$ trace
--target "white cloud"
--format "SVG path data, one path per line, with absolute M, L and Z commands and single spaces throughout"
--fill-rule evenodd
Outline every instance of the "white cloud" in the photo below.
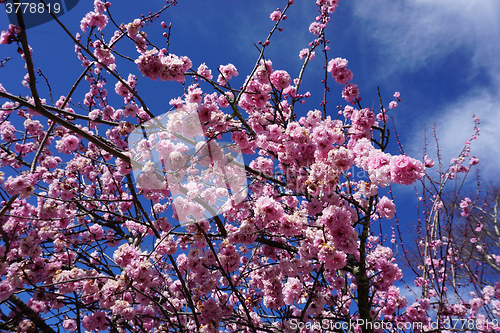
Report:
M 480 126 L 480 136 L 476 141 L 472 142 L 471 149 L 471 154 L 480 158 L 480 162 L 479 167 L 484 178 L 495 180 L 497 179 L 498 166 L 500 162 L 500 141 L 498 131 L 498 125 L 500 122 L 500 101 L 499 94 L 490 94 L 486 92 L 477 92 L 466 96 L 460 100 L 453 103 L 440 112 L 440 116 L 436 117 L 437 131 L 437 135 L 443 161 L 445 166 L 450 162 L 451 158 L 457 157 L 464 146 L 464 142 L 470 139 L 474 132 L 472 114 L 478 115 L 481 119 Z M 417 156 L 421 155 L 421 146 L 423 135 L 423 131 L 416 131 L 411 142 L 412 142 L 410 155 Z M 432 123 L 430 121 L 427 125 L 428 151 L 430 156 L 436 155 L 435 142 L 434 142 L 431 134 L 432 128 Z
M 496 69 L 500 67 L 500 59 L 496 56 L 500 47 L 500 43 L 496 42 L 500 37 L 500 2 L 493 0 L 487 0 L 479 2 L 464 0 L 413 0 L 396 2 L 391 0 L 372 1 L 368 0 L 355 1 L 354 10 L 354 15 L 360 18 L 373 38 L 377 40 L 379 50 L 386 59 L 384 69 L 401 70 L 417 70 L 424 65 L 430 58 L 446 56 L 458 47 L 465 46 L 474 52 L 473 61 L 476 66 L 485 67 L 490 70 L 492 66 Z

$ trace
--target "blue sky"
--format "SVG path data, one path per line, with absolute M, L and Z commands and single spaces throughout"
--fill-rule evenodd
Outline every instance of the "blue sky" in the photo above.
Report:
M 341 1 L 325 34 L 330 43 L 329 58 L 341 57 L 346 58 L 361 92 L 363 107 L 378 106 L 376 86 L 379 85 L 386 106 L 395 91 L 401 92 L 402 103 L 392 111 L 405 151 L 413 157 L 422 158 L 423 127 L 426 123 L 429 133 L 434 121 L 438 123 L 438 133 L 445 163 L 458 154 L 465 140 L 469 139 L 473 129 L 472 112 L 481 117 L 482 136 L 472 145 L 473 153 L 479 157 L 483 179 L 495 181 L 500 159 L 499 141 L 496 128 L 500 118 L 500 3 L 494 0 L 485 0 L 480 3 L 461 0 L 412 0 L 397 2 L 386 0 L 367 0 Z M 287 1 L 256 0 L 252 1 L 181 1 L 178 5 L 166 10 L 160 19 L 144 29 L 151 40 L 161 47 L 165 45 L 160 22 L 172 23 L 170 53 L 189 56 L 195 68 L 203 62 L 215 72 L 220 64 L 234 63 L 240 75 L 232 81 L 234 86 L 241 85 L 254 66 L 258 53 L 253 44 L 265 39 L 273 24 L 268 15 L 278 7 L 283 9 Z M 53 21 L 28 30 L 28 37 L 36 67 L 40 67 L 51 83 L 55 99 L 67 93 L 83 69 L 77 59 L 71 41 Z M 276 32 L 265 54 L 273 63 L 273 68 L 288 70 L 292 77 L 298 74 L 301 64 L 298 54 L 314 37 L 307 30 L 317 13 L 314 1 L 295 1 L 288 11 L 288 19 L 282 22 L 283 32 Z M 154 82 L 140 75 L 135 64 L 125 63 L 118 69 L 125 78 L 130 71 L 138 76 L 138 89 L 154 115 L 160 115 L 169 110 L 168 100 L 182 94 L 182 86 L 173 82 Z M 13 58 L 0 72 L 0 80 L 9 92 L 26 96 L 30 92 L 20 84 L 24 75 L 23 65 L 14 45 L 1 45 L 0 58 L 8 56 Z M 318 108 L 322 98 L 323 56 L 318 49 L 315 58 L 308 67 L 301 92 L 310 91 L 312 96 L 307 103 L 296 110 L 304 114 L 309 110 Z M 128 23 L 143 13 L 161 8 L 165 1 L 155 0 L 142 2 L 123 0 L 112 2 L 111 13 L 117 23 Z M 80 1 L 76 7 L 60 18 L 72 33 L 80 32 L 79 23 L 84 14 L 93 8 L 91 1 Z M 346 104 L 340 96 L 342 87 L 330 77 L 329 114 L 334 115 L 336 105 Z M 8 21 L 3 9 L 0 13 L 1 30 L 6 30 Z M 81 101 L 87 87 L 83 85 L 72 101 Z M 120 48 L 122 52 L 134 57 L 138 55 L 133 48 Z M 47 89 L 39 79 L 39 88 L 43 96 L 48 98 Z M 109 39 L 115 29 L 109 24 L 105 32 Z M 392 139 L 391 152 L 396 153 L 395 139 Z M 111 96 L 114 83 L 107 84 Z M 121 98 L 114 97 L 118 106 L 122 104 Z M 434 144 L 429 142 L 431 153 Z

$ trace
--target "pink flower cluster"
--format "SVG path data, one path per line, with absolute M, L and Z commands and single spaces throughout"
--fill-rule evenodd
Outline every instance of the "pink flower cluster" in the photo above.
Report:
M 217 83 L 223 86 L 227 84 L 227 80 L 229 80 L 238 75 L 238 72 L 236 68 L 233 64 L 229 64 L 225 65 L 221 65 L 219 68 L 220 73 L 217 79 Z
M 314 22 L 310 24 L 309 28 L 309 32 L 316 36 L 319 36 L 322 30 L 323 29 L 327 26 L 326 25 L 319 22 Z
M 126 27 L 127 29 L 127 33 L 130 38 L 135 39 L 137 34 L 138 34 L 143 24 L 141 20 L 139 19 L 135 19 L 134 21 L 129 23 Z
M 291 82 L 291 78 L 289 74 L 285 71 L 281 70 L 277 70 L 272 73 L 270 77 L 270 80 L 273 85 L 276 89 L 281 91 L 282 90 L 290 86 Z
M 166 50 L 162 49 L 160 52 L 153 50 L 147 51 L 140 55 L 138 59 L 134 61 L 137 64 L 140 71 L 143 75 L 153 80 L 158 80 L 158 78 L 163 81 L 174 81 L 181 82 L 185 81 L 185 73 L 192 65 L 191 60 L 187 57 L 183 56 L 179 57 L 173 54 L 166 55 Z
M 198 67 L 197 72 L 199 75 L 209 80 L 213 78 L 211 71 L 205 64 L 205 62 Z
M 109 67 L 113 71 L 116 67 L 115 62 L 115 58 L 110 49 L 104 48 L 104 47 L 100 45 L 96 47 L 94 51 L 94 55 L 100 62 L 102 64 Z
M 326 11 L 329 13 L 333 13 L 338 5 L 338 0 L 316 0 L 316 4 L 317 6 L 321 6 L 321 11 Z
M 82 321 L 82 324 L 83 328 L 89 331 L 98 330 L 98 331 L 105 330 L 107 325 L 106 313 L 103 311 L 98 311 L 96 312 L 91 314 L 84 317 Z
M 302 59 L 306 58 L 309 53 L 310 53 L 309 57 L 309 61 L 313 60 L 315 57 L 315 52 L 310 52 L 309 49 L 305 48 L 306 49 L 302 49 L 299 53 L 299 58 Z
M 279 203 L 272 198 L 268 196 L 265 196 L 258 198 L 255 204 L 256 206 L 256 216 L 258 220 L 257 225 L 258 227 L 263 228 L 270 221 L 278 221 L 283 214 L 283 209 Z
M 105 3 L 99 0 L 94 0 L 94 11 L 87 13 L 85 17 L 81 21 L 80 26 L 81 30 L 85 33 L 88 27 L 93 27 L 97 26 L 101 31 L 105 28 L 108 22 L 108 17 L 104 13 L 106 10 L 106 4 L 109 4 L 109 2 Z
M 178 196 L 180 197 L 175 198 L 173 202 L 173 206 L 175 210 L 176 218 L 178 220 L 182 223 L 189 222 L 193 220 L 197 221 L 201 219 L 205 212 L 205 209 L 201 205 L 186 198 Z
M 245 92 L 238 105 L 245 110 L 249 112 L 256 112 L 259 110 L 264 108 L 268 100 L 269 100 L 272 89 L 270 85 L 258 82 L 259 81 L 255 79 L 251 79 L 248 84 Z
M 15 133 L 16 129 L 15 128 L 11 123 L 10 121 L 6 120 L 7 121 L 3 121 L 0 125 L 0 136 L 1 140 L 8 142 L 15 140 Z
M 16 41 L 16 35 L 20 33 L 21 33 L 21 29 L 18 25 L 10 24 L 8 30 L 9 31 L 2 31 L 0 35 L 0 44 L 10 44 L 15 41 Z
M 392 286 L 393 282 L 400 280 L 403 276 L 402 270 L 398 266 L 393 259 L 393 253 L 391 249 L 378 244 L 374 251 L 369 254 L 367 258 L 367 262 L 369 263 L 371 268 L 379 271 L 373 278 L 373 280 L 376 284 L 377 288 L 381 291 L 387 291 Z
M 425 168 L 422 162 L 405 155 L 397 155 L 393 156 L 374 149 L 368 139 L 364 138 L 358 140 L 353 148 L 356 158 L 356 165 L 369 172 L 370 180 L 376 185 L 385 187 L 392 183 L 404 185 L 409 185 L 422 178 L 425 173 Z
M 472 204 L 472 202 L 470 198 L 467 197 L 461 200 L 459 207 L 462 209 L 461 216 L 466 217 L 468 217 L 470 213 L 470 208 Z
M 419 161 L 408 156 L 404 155 L 399 155 L 391 157 L 390 169 L 391 175 L 391 179 L 394 183 L 405 185 L 409 185 L 420 179 L 424 176 L 425 172 L 425 168 L 423 164 Z
M 356 215 L 350 207 L 342 206 L 337 206 L 331 205 L 324 209 L 322 214 L 318 221 L 318 225 L 324 225 L 329 231 L 335 248 L 345 253 L 354 254 L 357 250 L 357 244 L 358 234 L 354 228 L 350 225 L 356 220 Z
M 345 59 L 340 58 L 336 58 L 329 61 L 327 69 L 332 75 L 336 82 L 340 84 L 346 84 L 347 82 L 352 80 L 353 76 L 352 71 L 346 68 L 348 61 Z
M 337 83 L 345 85 L 342 92 L 342 97 L 346 99 L 346 101 L 351 102 L 355 101 L 359 95 L 359 91 L 356 84 L 347 83 L 352 80 L 353 76 L 352 72 L 346 68 L 348 61 L 345 59 L 340 58 L 336 58 L 329 61 L 327 69 L 332 75 Z
M 80 140 L 77 136 L 68 134 L 64 136 L 57 142 L 56 147 L 60 153 L 69 154 L 77 150 L 80 142 Z
M 390 219 L 394 218 L 394 215 L 396 211 L 394 202 L 385 196 L 379 200 L 379 201 L 377 205 L 377 211 L 382 218 Z
M 28 197 L 34 193 L 35 189 L 34 185 L 37 183 L 35 175 L 31 174 L 22 174 L 16 177 L 9 176 L 7 180 L 5 181 L 4 186 L 5 190 L 11 195 L 15 195 L 17 194 L 23 197 Z
M 342 96 L 346 101 L 351 102 L 355 101 L 359 96 L 359 89 L 358 89 L 356 84 L 351 83 L 347 83 L 344 87 L 342 92 Z
M 390 316 L 394 314 L 398 309 L 402 309 L 406 307 L 408 302 L 406 298 L 401 295 L 400 289 L 393 286 L 390 286 L 386 292 L 378 292 L 378 293 L 383 301 L 380 302 L 381 307 L 382 305 L 381 313 L 386 316 Z

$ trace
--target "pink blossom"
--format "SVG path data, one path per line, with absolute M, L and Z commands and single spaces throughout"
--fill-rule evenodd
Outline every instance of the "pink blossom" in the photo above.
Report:
M 391 101 L 389 104 L 389 109 L 392 109 L 397 107 L 398 105 L 399 104 L 395 101 Z
M 17 25 L 13 24 L 9 24 L 9 26 L 8 31 L 13 34 L 20 34 L 22 31 L 21 27 Z
M 14 40 L 15 36 L 9 32 L 7 31 L 2 31 L 0 35 L 0 44 L 11 44 Z
M 107 4 L 103 2 L 100 0 L 94 0 L 94 11 L 101 14 L 107 10 L 106 8 L 109 6 L 109 3 Z
M 241 148 L 239 149 L 244 149 L 248 148 L 250 144 L 249 142 L 246 134 L 242 132 L 233 132 L 231 137 L 234 142 Z
M 435 164 L 434 160 L 430 158 L 426 158 L 425 161 L 425 167 L 428 168 L 432 168 Z
M 379 201 L 377 205 L 377 211 L 380 215 L 380 217 L 388 219 L 390 219 L 394 218 L 394 214 L 396 211 L 394 202 L 385 196 L 379 200 Z
M 473 166 L 478 164 L 479 162 L 479 158 L 475 157 L 477 156 L 472 156 L 474 157 L 470 158 L 470 165 Z
M 133 96 L 133 92 L 136 84 L 136 76 L 132 74 L 129 74 L 125 85 L 122 82 L 118 81 L 115 86 L 115 92 L 120 96 L 124 97 L 124 103 L 128 103 L 132 100 Z M 111 118 L 111 114 L 109 114 L 107 118 Z
M 345 252 L 337 251 L 334 247 L 327 245 L 323 245 L 318 253 L 318 257 L 321 261 L 325 263 L 325 267 L 330 270 L 334 270 L 343 268 L 347 262 L 347 258 Z
M 336 131 L 329 128 L 325 126 L 319 126 L 315 127 L 311 136 L 312 142 L 316 144 L 317 148 L 321 151 L 328 151 L 332 149 L 334 143 L 342 143 L 344 138 L 340 135 L 335 135 L 341 133 L 339 129 Z
M 316 36 L 319 36 L 322 29 L 325 28 L 325 25 L 318 22 L 314 22 L 310 24 L 309 28 L 309 32 Z
M 0 282 L 0 300 L 3 301 L 7 300 L 15 291 L 13 287 L 11 286 L 9 282 L 4 280 L 5 281 Z
M 332 234 L 335 247 L 339 249 L 341 253 L 352 254 L 356 252 L 358 247 L 357 240 L 358 242 L 358 234 L 352 227 L 343 226 L 339 227 L 335 227 L 331 229 Z
M 354 100 L 358 98 L 359 94 L 359 91 L 356 84 L 351 83 L 347 83 L 344 87 L 343 91 L 342 92 L 342 97 L 348 102 L 354 101 Z
M 127 320 L 132 320 L 135 316 L 135 311 L 131 306 L 129 302 L 125 300 L 116 300 L 111 308 L 113 315 L 118 316 L 120 316 Z
M 297 95 L 297 87 L 293 86 L 289 86 L 283 90 L 283 94 L 287 95 L 291 97 L 296 97 Z
M 286 71 L 280 70 L 273 72 L 270 77 L 270 80 L 274 87 L 278 90 L 282 90 L 289 86 L 291 82 L 291 77 Z
M 246 92 L 241 99 L 239 103 L 239 106 L 246 110 L 250 112 L 264 108 L 267 102 L 271 98 L 270 94 L 272 90 L 271 86 L 268 84 L 261 84 L 256 80 L 251 80 L 247 86 Z
M 264 221 L 276 221 L 280 219 L 283 213 L 283 209 L 280 204 L 270 197 L 268 196 L 264 196 L 258 198 L 255 203 L 256 209 L 256 215 Z
M 306 58 L 309 53 L 309 49 L 305 48 L 306 49 L 302 49 L 299 54 L 299 58 L 302 59 Z M 310 53 L 309 57 L 309 61 L 313 60 L 315 56 L 315 52 L 314 51 Z
M 492 303 L 493 309 L 493 311 L 492 311 L 495 316 L 500 316 L 500 301 L 496 300 L 492 300 L 491 305 Z
M 241 226 L 234 232 L 230 233 L 229 237 L 228 235 L 229 240 L 235 243 L 247 244 L 251 244 L 257 237 L 257 231 L 253 223 L 252 223 L 247 220 L 247 221 L 243 222 Z
M 461 200 L 459 207 L 462 209 L 461 216 L 466 217 L 468 217 L 470 213 L 470 208 L 472 204 L 472 202 L 470 198 L 467 197 Z
M 122 245 L 114 252 L 113 257 L 117 265 L 123 268 L 130 264 L 133 260 L 137 260 L 139 257 L 139 251 L 135 248 L 132 246 L 128 244 L 123 244 L 125 245 Z
M 161 237 L 161 238 L 156 241 L 155 246 L 155 250 L 158 254 L 163 255 L 172 255 L 176 253 L 177 249 L 177 243 L 173 236 L 171 235 L 167 236 L 166 233 L 162 232 Z
M 257 82 L 261 84 L 268 84 L 270 81 L 270 76 L 273 71 L 272 64 L 273 63 L 269 60 L 263 61 L 265 60 L 261 60 L 260 64 L 257 68 L 254 74 L 254 77 Z
M 15 138 L 15 127 L 9 122 L 11 121 L 5 121 L 0 124 L 0 138 L 4 141 L 8 142 L 14 140 Z
M 301 217 L 295 216 L 284 215 L 280 221 L 280 232 L 282 232 L 284 236 L 290 237 L 291 236 L 299 235 L 301 232 L 303 228 L 303 223 L 305 223 Z
M 420 161 L 409 157 L 405 155 L 398 155 L 391 158 L 390 166 L 391 174 L 392 181 L 398 184 L 410 185 L 417 180 L 421 179 L 425 175 L 424 166 Z
M 280 9 L 278 7 L 278 9 L 274 11 L 270 14 L 270 18 L 272 21 L 276 21 L 277 22 L 281 16 L 282 13 Z
M 145 39 L 146 34 L 143 32 L 138 32 L 140 33 L 136 35 L 135 39 L 136 45 L 136 49 L 139 53 L 144 54 L 148 52 L 148 46 L 146 38 Z
M 56 147 L 60 153 L 69 154 L 74 151 L 78 149 L 78 144 L 79 146 L 80 140 L 74 135 L 66 135 L 58 141 L 56 145 Z
M 36 184 L 36 180 L 33 174 L 22 174 L 14 178 L 11 176 L 5 181 L 4 186 L 6 190 L 10 195 L 14 195 L 18 194 L 24 197 L 28 197 L 33 194 L 35 189 L 34 185 Z
M 223 269 L 228 272 L 233 272 L 238 269 L 240 256 L 236 250 L 236 247 L 232 244 L 227 243 L 223 242 L 220 246 L 220 251 L 218 255 L 218 259 L 221 264 L 222 268 Z
M 294 302 L 298 301 L 298 299 L 301 294 L 303 289 L 302 284 L 299 279 L 294 277 L 290 277 L 285 284 L 282 293 L 283 291 L 283 296 L 285 304 L 290 305 L 294 304 Z
M 213 298 L 209 298 L 209 299 L 202 303 L 201 317 L 204 323 L 214 322 L 218 324 L 222 316 L 222 310 L 221 308 Z
M 67 319 L 63 321 L 63 328 L 68 331 L 73 332 L 77 330 L 77 325 L 75 320 L 71 319 Z
M 226 85 L 228 80 L 232 79 L 233 77 L 238 75 L 238 72 L 236 68 L 233 64 L 230 64 L 226 65 L 221 65 L 218 70 L 222 73 L 218 76 L 217 82 L 221 85 Z
M 181 82 L 185 81 L 185 77 L 184 73 L 192 66 L 191 60 L 185 56 L 179 57 L 173 54 L 164 55 L 163 51 L 156 55 L 157 51 L 152 50 L 151 51 L 147 51 L 138 58 L 134 63 L 138 64 L 139 69 L 143 75 L 151 79 L 156 80 L 159 78 L 163 81 L 176 81 Z
M 336 58 L 329 61 L 327 69 L 332 75 L 337 83 L 342 84 L 346 84 L 347 82 L 352 80 L 353 76 L 352 72 L 346 68 L 347 64 L 348 63 L 346 59 L 338 58 Z
M 197 72 L 199 75 L 209 80 L 213 78 L 211 71 L 205 64 L 205 62 L 198 67 Z
M 115 64 L 115 58 L 114 56 L 109 49 L 105 49 L 101 47 L 97 47 L 94 51 L 94 54 L 99 61 L 104 65 L 108 66 L 112 71 L 115 67 L 114 62 Z
M 126 29 L 127 27 L 127 33 L 129 37 L 135 39 L 135 37 L 139 32 L 142 25 L 142 23 L 140 19 L 135 19 L 134 21 L 128 24 L 127 23 Z
M 81 30 L 85 33 L 86 32 L 88 27 L 97 26 L 99 30 L 103 30 L 106 26 L 108 22 L 108 17 L 102 13 L 96 12 L 90 12 L 86 14 L 86 15 L 81 21 L 80 26 Z
M 318 6 L 322 6 L 322 10 L 326 10 L 329 13 L 333 13 L 338 5 L 338 0 L 316 0 L 316 5 Z
M 150 285 L 153 279 L 153 275 L 152 266 L 151 262 L 147 259 L 143 257 L 139 259 L 132 259 L 130 263 L 126 267 L 126 271 L 128 276 L 136 282 L 146 286 Z
M 476 297 L 469 301 L 469 305 L 471 306 L 471 312 L 474 313 L 475 313 L 484 305 L 484 301 L 481 299 Z
M 107 325 L 106 314 L 106 313 L 102 311 L 98 311 L 84 317 L 82 321 L 82 325 L 85 329 L 90 331 L 95 330 L 104 330 Z
M 203 97 L 202 98 L 203 91 L 199 87 L 192 85 L 188 88 L 188 93 L 186 97 L 186 102 L 189 103 L 194 103 L 201 104 Z
M 332 281 L 332 287 L 337 290 L 338 290 L 342 289 L 345 285 L 345 280 L 339 276 Z

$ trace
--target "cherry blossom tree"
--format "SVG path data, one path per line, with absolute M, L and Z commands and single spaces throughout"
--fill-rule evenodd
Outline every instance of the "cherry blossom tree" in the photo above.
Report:
M 164 10 L 175 10 L 173 0 L 155 13 L 122 24 L 114 20 L 111 3 L 95 0 L 93 9 L 81 20 L 80 32 L 73 34 L 54 16 L 72 40 L 83 71 L 66 95 L 51 103 L 41 95 L 33 60 L 37 53 L 30 46 L 21 11 L 17 14 L 19 26 L 11 25 L 1 33 L 0 44 L 15 44 L 28 70 L 23 82 L 31 94 L 24 97 L 0 84 L 2 103 L 0 130 L 1 196 L 0 330 L 14 332 L 101 332 L 274 332 L 319 331 L 323 329 L 342 332 L 408 332 L 497 331 L 500 312 L 500 282 L 490 285 L 481 280 L 470 280 L 475 294 L 467 299 L 452 272 L 464 263 L 457 256 L 457 242 L 452 242 L 452 232 L 439 222 L 444 213 L 441 196 L 447 183 L 460 180 L 479 161 L 469 156 L 470 142 L 446 170 L 442 167 L 437 181 L 425 173 L 435 164 L 430 158 L 418 159 L 388 152 L 389 116 L 401 100 L 398 92 L 385 107 L 380 91 L 377 109 L 364 108 L 352 72 L 340 54 L 330 58 L 324 32 L 338 4 L 333 0 L 316 0 L 318 15 L 310 25 L 311 41 L 297 56 L 304 60 L 295 77 L 264 57 L 294 1 L 285 1 L 282 8 L 270 13 L 270 34 L 258 45 L 259 56 L 240 88 L 232 82 L 241 74 L 233 64 L 222 64 L 216 69 L 193 63 L 188 56 L 169 53 L 170 26 L 159 20 Z M 390 228 L 386 222 L 396 217 L 396 206 L 388 190 L 392 184 L 409 185 L 423 183 L 422 202 L 425 207 L 418 250 L 423 261 L 404 280 L 415 294 L 413 298 L 405 291 L 399 262 L 408 247 Z M 172 100 L 170 113 L 156 118 L 141 95 L 138 82 L 154 86 L 157 80 L 183 84 L 184 94 Z M 317 53 L 323 53 L 325 75 L 337 82 L 330 88 L 325 78 L 322 110 L 306 108 L 310 92 L 301 92 L 302 77 Z M 167 47 L 154 46 L 146 34 L 149 24 L 163 27 Z M 348 102 L 340 108 L 327 107 L 327 97 Z M 120 45 L 135 45 L 136 54 L 122 55 Z M 133 62 L 136 70 L 123 76 L 124 62 Z M 81 85 L 89 89 L 83 97 L 74 94 Z M 465 212 L 470 203 L 464 198 L 460 205 Z M 112 102 L 119 96 L 123 103 Z
M 460 250 L 460 257 L 465 258 L 470 261 L 470 265 L 465 265 L 457 274 L 463 281 L 468 281 L 472 278 L 483 284 L 494 284 L 500 271 L 499 242 L 499 222 L 498 224 L 500 196 L 498 184 L 491 183 L 484 186 L 479 187 L 479 191 L 474 192 L 470 192 L 461 196 L 461 200 L 454 201 L 443 199 L 444 203 L 450 210 L 454 208 L 458 212 L 452 212 L 460 218 L 455 220 L 451 226 L 452 231 L 452 240 L 456 243 L 455 247 Z

